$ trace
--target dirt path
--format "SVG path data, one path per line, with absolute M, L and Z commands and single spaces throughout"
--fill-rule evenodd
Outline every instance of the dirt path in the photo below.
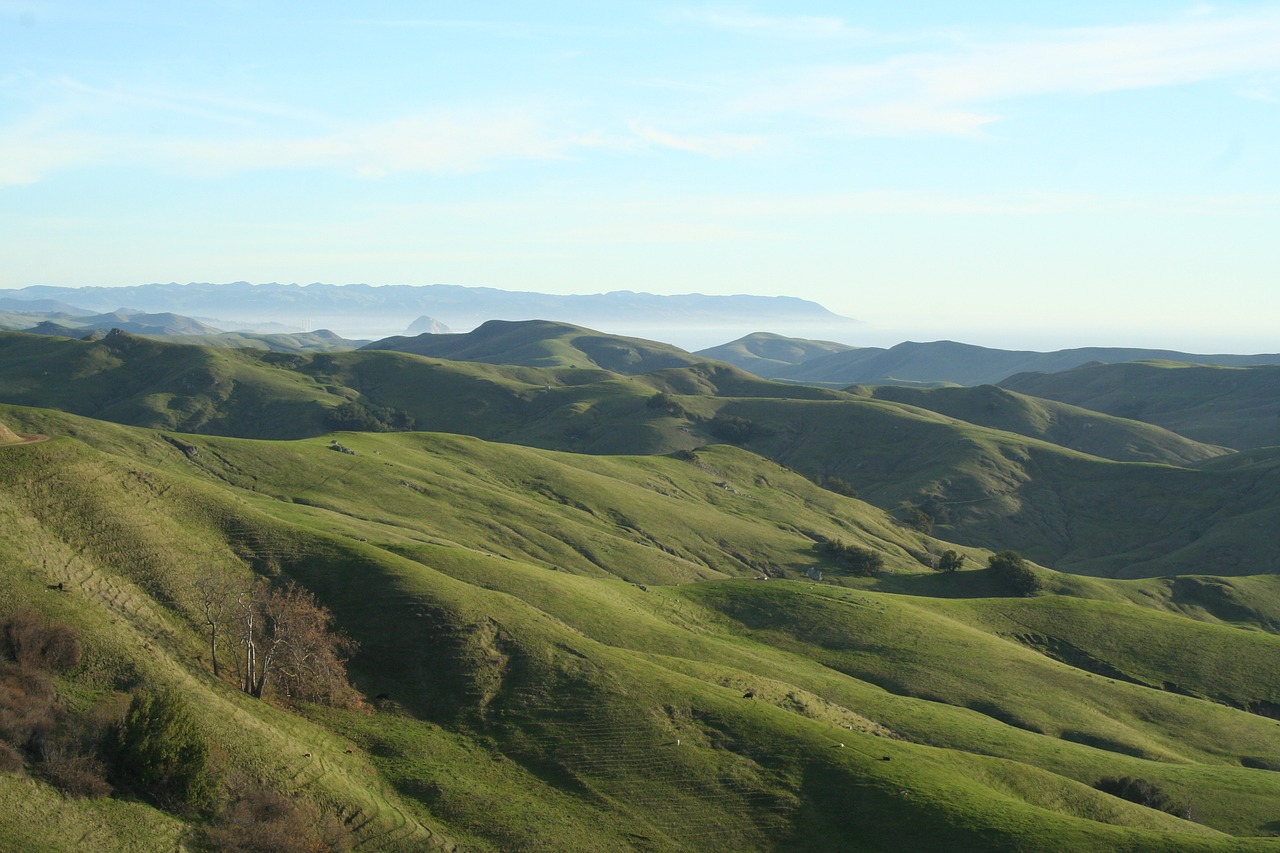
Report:
M 30 444 L 39 443 L 50 440 L 50 436 L 38 434 L 17 434 L 20 440 L 14 441 L 0 442 L 0 447 L 20 446 Z

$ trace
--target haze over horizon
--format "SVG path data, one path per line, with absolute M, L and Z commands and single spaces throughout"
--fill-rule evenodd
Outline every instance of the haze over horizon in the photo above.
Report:
M 862 346 L 944 338 L 997 347 L 1044 350 L 1091 345 L 1157 347 L 1194 352 L 1275 352 L 1280 204 L 1280 2 L 1083 2 L 1056 9 L 1001 2 L 854 8 L 833 2 L 773 3 L 483 4 L 433 16 L 412 3 L 212 3 L 190 8 L 158 3 L 0 0 L 0 291 L 35 285 L 128 285 L 168 281 L 443 283 L 562 294 L 614 291 L 798 296 L 867 323 Z

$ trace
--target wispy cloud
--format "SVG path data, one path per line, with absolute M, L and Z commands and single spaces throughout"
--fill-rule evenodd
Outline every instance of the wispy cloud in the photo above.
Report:
M 681 19 L 725 31 L 779 38 L 798 39 L 836 39 L 865 38 L 871 34 L 868 30 L 852 26 L 843 19 L 825 16 L 771 16 L 754 13 L 738 7 L 716 7 L 705 9 L 682 9 L 678 15 Z
M 874 61 L 772 69 L 767 76 L 741 76 L 731 104 L 738 113 L 803 115 L 824 120 L 852 133 L 970 135 L 997 119 L 994 105 L 1020 98 L 1049 95 L 1086 95 L 1273 74 L 1280 70 L 1280 6 L 1227 14 L 1206 10 L 1162 22 L 1104 27 L 1023 30 L 999 33 L 956 33 L 945 48 L 890 53 Z M 771 19 L 743 14 L 736 19 L 708 12 L 691 18 L 724 29 L 732 19 L 755 31 L 789 39 L 793 30 L 804 30 L 803 19 Z M 857 28 L 840 21 L 828 21 L 820 31 L 857 33 Z M 1248 91 L 1255 96 L 1267 89 L 1254 80 Z
M 632 121 L 629 126 L 632 132 L 645 142 L 655 146 L 718 158 L 745 154 L 764 150 L 768 145 L 767 139 L 759 135 L 735 134 L 719 134 L 699 136 L 679 135 Z
M 562 159 L 574 151 L 602 144 L 592 136 L 564 130 L 542 110 L 527 106 L 439 108 L 376 121 L 332 116 L 284 104 L 205 93 L 170 92 L 153 89 L 106 89 L 64 79 L 32 82 L 31 98 L 44 103 L 25 117 L 0 126 L 0 186 L 34 183 L 54 171 L 93 165 L 160 167 L 176 172 L 209 177 L 269 169 L 322 169 L 370 178 L 412 173 L 463 174 L 498 168 L 515 162 Z
M 964 193 L 933 191 L 873 190 L 842 192 L 767 193 L 684 196 L 653 201 L 628 202 L 609 211 L 617 217 L 669 217 L 674 209 L 693 220 L 707 222 L 800 221 L 858 216 L 917 215 L 934 216 L 1036 216 L 1113 214 L 1178 215 L 1182 214 L 1231 216 L 1248 215 L 1280 209 L 1280 193 L 1206 194 L 1167 193 L 1155 194 L 1032 191 L 1014 192 Z

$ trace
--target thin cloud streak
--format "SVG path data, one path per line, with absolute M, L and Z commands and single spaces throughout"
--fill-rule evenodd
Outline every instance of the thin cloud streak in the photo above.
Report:
M 850 133 L 973 135 L 983 126 L 999 118 L 980 106 L 1043 95 L 1094 95 L 1108 92 L 1163 87 L 1280 72 L 1280 8 L 1228 16 L 1201 15 L 1153 24 L 1026 31 L 1002 39 L 969 37 L 944 50 L 890 54 L 876 62 L 774 70 L 766 78 L 738 80 L 739 94 L 729 101 L 734 114 L 797 114 L 825 120 Z M 1249 92 L 1266 91 L 1255 81 Z
M 865 39 L 871 36 L 870 31 L 851 26 L 841 18 L 822 16 L 771 16 L 756 14 L 737 7 L 718 7 L 709 9 L 683 9 L 679 14 L 680 19 L 720 30 L 776 38 L 799 39 Z
M 717 158 L 741 155 L 760 151 L 768 147 L 768 141 L 760 135 L 720 134 L 705 136 L 681 136 L 632 121 L 629 125 L 632 132 L 643 141 L 655 146 Z

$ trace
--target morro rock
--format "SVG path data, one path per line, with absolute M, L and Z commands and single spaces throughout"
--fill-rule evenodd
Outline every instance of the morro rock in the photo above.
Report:
M 416 335 L 425 333 L 436 334 L 450 334 L 451 332 L 447 326 L 430 316 L 426 315 L 420 316 L 409 325 L 405 333 L 407 335 Z

